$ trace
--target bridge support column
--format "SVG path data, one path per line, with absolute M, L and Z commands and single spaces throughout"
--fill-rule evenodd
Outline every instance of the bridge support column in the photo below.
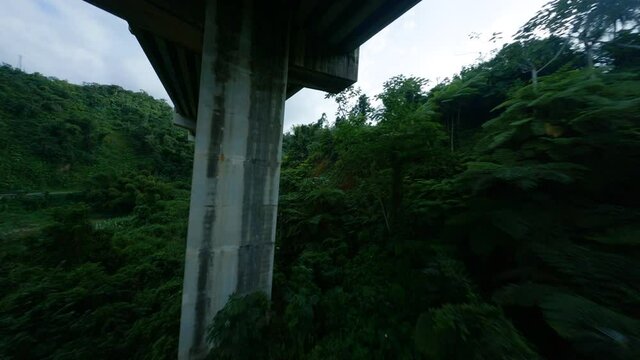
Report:
M 232 294 L 242 295 L 257 291 L 271 293 L 276 218 L 280 169 L 284 105 L 287 79 L 289 17 L 283 1 L 245 0 L 225 1 L 207 0 L 194 161 L 179 342 L 179 359 L 204 359 L 209 349 L 206 339 L 207 329 L 217 312 L 222 309 Z

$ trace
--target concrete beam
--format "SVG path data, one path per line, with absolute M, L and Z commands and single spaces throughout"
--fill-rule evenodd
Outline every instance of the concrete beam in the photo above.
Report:
M 174 112 L 173 120 L 173 124 L 177 126 L 188 130 L 191 134 L 195 134 L 196 130 L 196 122 L 193 120 L 186 117 L 176 112 Z
M 210 349 L 206 341 L 207 330 L 219 310 L 223 308 L 232 294 L 243 295 L 258 291 L 271 294 L 274 247 L 281 155 L 284 105 L 287 83 L 287 69 L 289 42 L 288 15 L 284 0 L 237 0 L 233 1 L 209 1 L 206 12 L 194 159 L 182 305 L 179 346 L 179 359 L 204 359 Z
M 189 133 L 186 138 L 190 141 L 195 141 L 196 129 L 196 122 L 184 116 L 183 116 L 176 112 L 173 112 L 173 125 L 180 127 L 184 129 L 189 130 Z
M 358 67 L 359 51 L 357 50 L 345 54 L 331 55 L 305 55 L 303 54 L 291 56 L 289 66 L 289 83 L 292 89 L 296 86 L 300 88 L 304 87 L 334 93 L 340 92 L 357 81 L 358 71 Z
M 304 32 L 299 29 L 293 29 L 291 33 L 291 42 L 289 58 L 289 76 L 288 81 L 291 86 L 304 87 L 330 92 L 339 92 L 357 81 L 359 53 L 358 49 L 341 53 L 332 52 L 328 53 L 320 52 L 314 44 L 314 41 L 306 36 Z
M 361 45 L 382 29 L 399 17 L 419 2 L 421 0 L 353 0 L 351 3 L 340 16 L 336 16 L 315 34 L 320 36 L 325 46 L 333 49 L 346 51 Z
M 187 22 L 175 14 L 144 0 L 128 0 L 124 1 L 104 0 L 84 0 L 111 13 L 127 21 L 131 27 L 137 27 L 148 31 L 166 40 L 184 47 L 190 50 L 199 52 L 201 50 L 203 38 L 202 29 Z
M 135 36 L 164 86 L 168 94 L 175 106 L 175 111 L 194 119 L 197 118 L 197 108 L 201 54 L 199 49 L 197 53 L 170 42 L 163 38 L 155 35 L 150 31 L 130 25 L 130 31 Z

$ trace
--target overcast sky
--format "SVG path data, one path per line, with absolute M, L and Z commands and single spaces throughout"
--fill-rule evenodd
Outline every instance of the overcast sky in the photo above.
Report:
M 17 67 L 21 55 L 23 69 L 28 72 L 36 72 L 77 83 L 89 82 L 118 85 L 131 90 L 143 90 L 158 98 L 168 99 L 167 95 L 136 40 L 129 32 L 125 22 L 80 0 L 0 0 L 0 61 Z M 370 96 L 380 93 L 383 82 L 393 76 L 400 74 L 424 77 L 435 83 L 458 72 L 463 66 L 473 64 L 481 54 L 485 55 L 502 44 L 488 42 L 494 32 L 503 32 L 505 41 L 548 0 L 422 0 L 420 3 L 361 47 L 358 85 Z M 324 100 L 324 93 L 310 90 L 303 90 L 288 100 L 285 115 L 285 131 L 293 124 L 314 122 L 324 112 L 333 120 L 335 107 L 331 100 Z M 481 36 L 471 38 L 474 33 Z

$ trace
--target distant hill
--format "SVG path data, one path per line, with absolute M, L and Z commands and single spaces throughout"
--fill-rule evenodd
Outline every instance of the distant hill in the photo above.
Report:
M 28 74 L 7 65 L 0 65 L 0 192 L 55 190 L 73 189 L 79 187 L 89 178 L 97 174 L 118 174 L 143 170 L 155 175 L 171 178 L 185 178 L 190 176 L 192 148 L 185 132 L 171 125 L 172 108 L 165 101 L 157 100 L 143 92 L 132 92 L 115 85 L 86 84 L 78 85 L 36 73 Z

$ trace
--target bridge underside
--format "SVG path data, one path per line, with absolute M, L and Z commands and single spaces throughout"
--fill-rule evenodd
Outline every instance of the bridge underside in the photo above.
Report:
M 287 0 L 284 11 L 288 12 L 291 23 L 290 30 L 287 99 L 304 87 L 330 92 L 338 92 L 351 85 L 357 80 L 359 46 L 418 2 L 418 0 Z M 177 113 L 188 119 L 197 120 L 200 73 L 205 17 L 205 0 L 84 0 L 128 21 L 131 31 L 137 38 L 174 104 Z M 273 16 L 272 11 L 264 16 Z
M 361 44 L 420 0 L 85 0 L 128 21 L 131 31 L 137 38 L 172 100 L 176 109 L 175 123 L 195 133 L 194 164 L 186 252 L 179 349 L 179 359 L 205 359 L 209 350 L 206 335 L 213 318 L 233 294 L 242 295 L 257 291 L 270 294 L 271 290 L 285 100 L 303 87 L 332 92 L 340 91 L 357 81 L 358 48 Z

